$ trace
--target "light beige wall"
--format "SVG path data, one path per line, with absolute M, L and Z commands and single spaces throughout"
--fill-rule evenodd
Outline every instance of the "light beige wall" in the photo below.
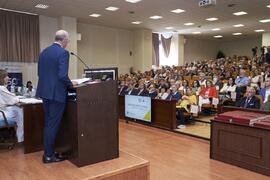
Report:
M 134 38 L 134 70 L 136 71 L 140 70 L 141 71 L 149 71 L 152 67 L 152 30 L 144 29 L 138 29 L 140 30 L 136 30 L 133 32 Z
M 186 37 L 184 48 L 184 56 L 185 62 L 191 62 L 199 60 L 212 59 L 216 57 L 218 49 L 217 47 L 218 43 L 216 41 L 206 40 L 201 40 L 196 38 Z
M 41 51 L 53 43 L 54 41 L 55 32 L 58 30 L 58 23 L 56 18 L 49 17 L 45 16 L 39 16 L 40 32 L 40 47 Z
M 68 45 L 67 50 L 76 54 L 77 54 L 77 22 L 76 18 L 68 17 L 63 16 L 58 18 L 58 28 L 61 29 L 65 30 L 69 33 L 69 37 L 70 41 Z M 71 79 L 75 79 L 78 78 L 77 69 L 77 61 L 75 57 L 74 56 L 70 56 L 69 63 L 69 76 Z
M 119 73 L 125 73 L 129 72 L 129 68 L 133 66 L 133 54 L 131 57 L 129 52 L 133 52 L 133 33 L 128 30 L 112 28 L 100 26 L 90 25 L 88 24 L 78 23 L 78 31 L 81 35 L 82 39 L 78 43 L 78 53 L 81 57 L 90 67 L 118 67 Z M 82 74 L 84 67 L 82 64 L 78 62 L 78 74 Z
M 268 33 L 263 33 L 262 38 L 262 46 L 270 46 L 270 32 L 266 32 Z
M 251 49 L 257 46 L 259 48 L 261 47 L 262 43 L 262 38 L 260 37 L 252 37 L 254 38 L 239 39 L 237 39 L 233 41 L 224 42 L 220 43 L 218 47 L 225 55 L 226 56 L 240 55 L 250 56 L 250 57 L 252 56 L 252 52 Z M 258 50 L 258 53 L 260 53 L 260 50 Z

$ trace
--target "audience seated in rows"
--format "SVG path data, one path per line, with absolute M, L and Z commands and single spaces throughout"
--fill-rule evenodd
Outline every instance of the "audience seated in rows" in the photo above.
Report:
M 196 96 L 197 100 L 196 104 L 199 106 L 199 110 L 203 107 L 215 107 L 217 101 L 219 105 L 236 105 L 240 107 L 253 108 L 260 108 L 260 104 L 256 95 L 261 95 L 264 103 L 268 102 L 268 97 L 270 94 L 270 81 L 267 79 L 270 78 L 270 66 L 260 57 L 253 57 L 252 59 L 245 56 L 234 56 L 220 59 L 200 61 L 185 64 L 184 66 L 164 66 L 159 69 L 151 69 L 150 71 L 142 72 L 133 72 L 130 74 L 122 74 L 119 78 L 119 95 L 123 95 L 128 94 L 149 96 L 152 98 L 164 100 L 170 100 L 175 99 L 178 107 L 181 103 L 184 97 L 188 95 L 187 90 L 190 89 L 192 95 Z M 179 120 L 181 116 L 181 111 L 178 115 Z M 210 106 L 204 106 L 204 104 L 209 104 Z M 182 117 L 181 122 L 184 122 Z

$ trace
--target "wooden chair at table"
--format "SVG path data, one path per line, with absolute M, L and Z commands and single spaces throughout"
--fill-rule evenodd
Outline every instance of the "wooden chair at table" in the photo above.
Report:
M 7 119 L 5 114 L 4 111 L 0 110 L 0 147 L 7 147 L 9 149 L 13 149 L 14 146 L 16 142 L 16 130 L 17 126 L 15 121 L 9 120 Z M 1 119 L 3 118 L 3 120 Z M 2 115 L 2 118 L 1 117 Z

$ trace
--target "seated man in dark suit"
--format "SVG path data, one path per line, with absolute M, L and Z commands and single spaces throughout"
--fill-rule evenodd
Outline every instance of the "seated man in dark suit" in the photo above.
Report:
M 151 84 L 149 87 L 149 96 L 153 99 L 155 99 L 158 94 L 156 88 L 155 89 L 155 84 Z
M 125 95 L 137 95 L 139 90 L 136 88 L 135 89 L 135 85 L 132 84 L 131 83 L 127 89 L 126 88 Z
M 182 96 L 180 92 L 178 90 L 176 85 L 172 85 L 171 89 L 172 89 L 171 95 L 171 99 L 173 99 L 177 101 L 177 103 L 181 100 Z
M 139 89 L 138 94 L 136 95 L 143 96 L 148 96 L 149 94 L 148 90 L 145 88 L 145 86 L 143 82 L 140 82 L 138 89 Z
M 124 96 L 125 95 L 125 91 L 126 91 L 128 87 L 125 83 L 125 81 L 122 81 L 119 88 L 118 89 L 118 95 L 120 95 Z
M 260 107 L 259 99 L 255 96 L 256 89 L 255 91 L 254 87 L 248 87 L 247 89 L 246 96 L 241 98 L 240 100 L 236 102 L 236 106 L 239 107 L 248 108 L 257 109 L 261 108 Z

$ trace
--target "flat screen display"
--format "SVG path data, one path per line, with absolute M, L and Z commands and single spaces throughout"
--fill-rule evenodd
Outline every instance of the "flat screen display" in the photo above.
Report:
M 125 98 L 125 116 L 131 118 L 138 120 L 146 121 L 147 122 L 151 122 L 151 98 L 149 97 L 140 96 L 126 95 Z
M 93 69 L 85 69 L 84 72 L 87 78 L 91 78 L 93 80 L 99 80 L 103 81 L 112 80 L 117 80 L 118 78 L 118 68 L 97 68 Z

